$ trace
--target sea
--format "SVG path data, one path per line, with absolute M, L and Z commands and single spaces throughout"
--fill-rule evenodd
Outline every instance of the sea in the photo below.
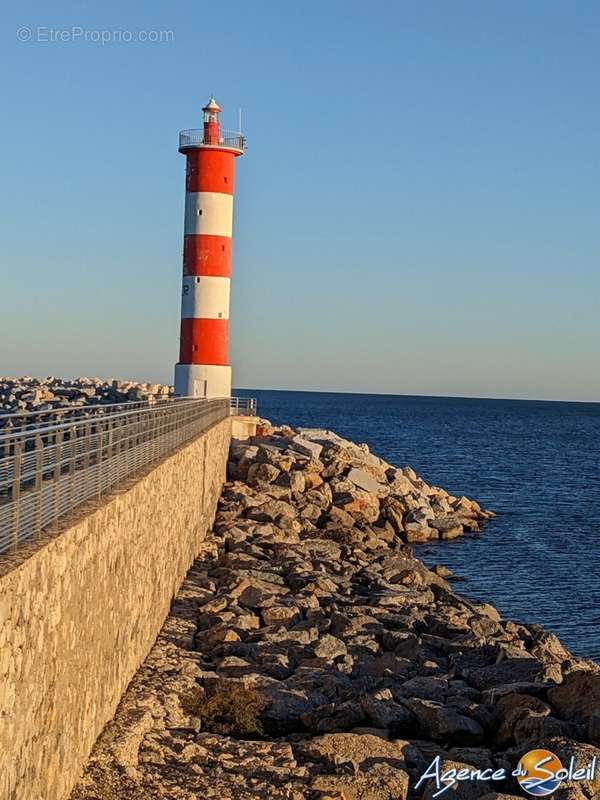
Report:
M 372 452 L 396 466 L 412 466 L 423 479 L 458 496 L 467 495 L 498 514 L 485 524 L 483 533 L 451 541 L 415 546 L 415 554 L 430 566 L 440 562 L 462 580 L 453 585 L 458 592 L 479 602 L 491 602 L 507 619 L 540 624 L 557 635 L 574 654 L 600 662 L 600 403 L 585 403 L 255 390 L 236 390 L 236 395 L 257 397 L 259 414 L 274 423 L 327 428 L 355 442 L 366 442 Z

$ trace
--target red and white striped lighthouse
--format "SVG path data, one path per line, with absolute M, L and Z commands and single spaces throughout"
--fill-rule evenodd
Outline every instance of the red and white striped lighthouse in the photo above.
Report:
M 203 109 L 204 120 L 202 129 L 181 131 L 178 150 L 186 156 L 186 184 L 180 350 L 179 362 L 175 365 L 175 393 L 182 396 L 227 397 L 231 396 L 231 370 L 228 359 L 228 340 L 235 158 L 244 152 L 245 140 L 241 133 L 222 131 L 219 118 L 221 109 L 213 97 Z

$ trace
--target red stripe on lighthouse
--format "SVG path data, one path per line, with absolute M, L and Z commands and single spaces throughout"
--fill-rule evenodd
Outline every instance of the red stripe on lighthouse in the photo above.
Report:
M 196 150 L 187 152 L 186 192 L 216 192 L 230 194 L 234 192 L 235 155 L 230 152 L 217 150 Z
M 191 364 L 222 365 L 228 365 L 228 319 L 184 318 L 181 322 L 180 363 Z
M 202 234 L 198 235 L 188 235 L 184 237 L 184 275 L 230 277 L 231 271 L 231 241 L 230 237 Z

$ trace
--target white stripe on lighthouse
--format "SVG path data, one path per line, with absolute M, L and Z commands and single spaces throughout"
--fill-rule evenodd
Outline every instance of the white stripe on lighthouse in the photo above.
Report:
M 229 319 L 230 279 L 225 277 L 205 276 L 184 276 L 183 281 L 181 317 L 186 318 Z
M 187 192 L 186 196 L 185 209 L 185 235 L 197 235 L 201 234 L 231 237 L 232 233 L 233 195 L 229 194 L 213 192 Z
M 175 393 L 180 396 L 211 397 L 231 397 L 231 367 L 222 365 L 175 364 Z

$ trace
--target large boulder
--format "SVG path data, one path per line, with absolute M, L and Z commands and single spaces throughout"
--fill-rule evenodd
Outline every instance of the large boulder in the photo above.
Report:
M 516 692 L 499 698 L 493 709 L 497 727 L 495 742 L 499 747 L 505 747 L 514 742 L 517 726 L 531 714 L 539 716 L 549 716 L 552 710 L 549 705 L 540 699 L 533 696 Z
M 320 456 L 323 449 L 322 445 L 303 437 L 299 435 L 295 435 L 292 439 L 288 446 L 288 449 L 302 454 L 312 458 L 319 459 Z
M 455 708 L 433 701 L 420 698 L 410 698 L 405 701 L 407 706 L 414 714 L 424 735 L 435 740 L 448 740 L 455 744 L 476 744 L 482 741 L 484 737 L 483 727 L 476 721 L 459 713 Z
M 365 471 L 357 468 L 352 468 L 347 474 L 346 478 L 357 487 L 367 492 L 376 493 L 382 489 L 382 485 L 374 478 Z
M 486 666 L 474 670 L 467 676 L 469 681 L 480 690 L 485 690 L 516 682 L 539 682 L 543 683 L 550 682 L 559 683 L 563 680 L 559 665 L 545 664 L 534 658 L 507 658 L 499 663 Z
M 326 703 L 302 714 L 301 719 L 305 727 L 309 730 L 321 733 L 331 732 L 346 731 L 364 723 L 367 718 L 359 702 L 355 700 L 350 700 L 339 703 Z
M 320 792 L 318 796 L 324 800 L 406 800 L 408 792 L 409 780 L 408 774 L 402 770 L 391 767 L 383 763 L 376 763 L 366 773 L 362 772 L 352 776 L 348 775 L 321 775 L 312 779 L 310 786 L 312 790 Z
M 247 474 L 247 482 L 251 485 L 259 485 L 262 483 L 272 483 L 280 474 L 280 470 L 276 467 L 267 463 L 257 462 L 249 466 Z
M 300 611 L 298 607 L 294 605 L 276 606 L 267 607 L 262 609 L 262 617 L 265 625 L 281 625 L 288 627 L 296 623 L 300 618 Z
M 583 722 L 588 720 L 594 713 L 600 711 L 600 672 L 579 670 L 567 675 L 562 685 L 556 687 L 550 690 L 548 694 L 549 701 L 556 710 L 557 714 L 564 719 L 574 722 Z
M 391 468 L 387 470 L 387 476 L 390 488 L 393 494 L 403 496 L 415 491 L 415 485 L 404 475 L 400 469 Z
M 378 518 L 380 514 L 379 502 L 376 495 L 365 491 L 356 490 L 340 502 L 336 501 L 337 505 L 349 514 L 360 524 L 370 524 L 375 522 Z
M 326 702 L 326 695 L 316 690 L 311 692 L 300 689 L 286 688 L 284 683 L 278 681 L 271 686 L 264 688 L 262 692 L 268 704 L 261 716 L 269 727 L 274 727 L 278 730 L 284 731 L 297 729 L 300 722 L 300 717 L 314 707 Z
M 454 516 L 444 516 L 430 521 L 429 526 L 437 530 L 441 539 L 451 539 L 456 538 L 462 535 L 464 530 L 463 526 L 458 518 Z
M 424 506 L 407 512 L 404 517 L 404 523 L 418 523 L 424 526 L 428 526 L 430 521 L 434 520 L 435 516 L 430 506 Z
M 259 506 L 254 506 L 246 510 L 245 515 L 248 518 L 260 522 L 272 522 L 282 518 L 293 520 L 296 515 L 296 511 L 294 507 L 288 503 L 281 500 L 268 499 Z M 268 465 L 259 465 L 263 467 Z
M 347 651 L 346 646 L 342 640 L 330 634 L 325 634 L 319 638 L 318 642 L 313 646 L 313 650 L 315 657 L 324 659 L 332 663 L 336 658 L 346 655 Z
M 283 471 L 276 479 L 277 485 L 287 488 L 292 492 L 297 492 L 301 493 L 305 491 L 306 483 L 305 473 L 299 470 Z
M 276 596 L 287 591 L 281 587 L 274 584 L 261 581 L 255 581 L 244 587 L 238 597 L 238 602 L 240 606 L 251 609 L 259 609 L 273 604 L 272 600 Z
M 400 740 L 390 742 L 377 736 L 351 733 L 335 733 L 315 737 L 295 745 L 294 750 L 305 759 L 322 764 L 333 771 L 340 764 L 350 762 L 356 765 L 362 772 L 377 763 L 385 763 L 389 766 L 400 769 L 406 769 L 404 752 L 413 748 L 408 742 Z
M 412 522 L 404 522 L 404 537 L 408 543 L 421 543 L 429 540 L 433 538 L 437 538 L 438 534 L 436 530 L 429 527 L 428 523 Z
M 416 676 L 403 683 L 399 690 L 405 698 L 414 697 L 441 703 L 443 703 L 448 693 L 449 683 L 447 678 L 432 676 Z
M 394 734 L 409 728 L 414 720 L 413 716 L 406 707 L 394 701 L 392 693 L 389 689 L 382 689 L 372 694 L 363 695 L 360 700 L 361 706 L 373 726 L 388 730 Z
M 404 532 L 404 515 L 408 509 L 407 505 L 396 498 L 388 497 L 383 500 L 381 505 L 383 517 L 391 524 L 396 533 L 400 533 Z

